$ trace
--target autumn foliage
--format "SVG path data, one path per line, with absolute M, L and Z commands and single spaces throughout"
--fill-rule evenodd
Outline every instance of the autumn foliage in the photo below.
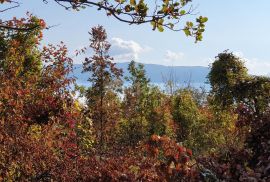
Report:
M 249 76 L 240 59 L 227 52 L 220 54 L 213 65 L 209 77 L 212 87 L 210 94 L 201 93 L 191 88 L 179 89 L 174 92 L 167 93 L 151 85 L 143 66 L 132 61 L 128 69 L 130 76 L 126 78 L 130 85 L 122 87 L 122 70 L 117 68 L 109 54 L 110 47 L 105 29 L 101 26 L 95 27 L 90 30 L 90 48 L 94 50 L 94 56 L 85 59 L 84 66 L 84 71 L 89 73 L 90 88 L 80 88 L 81 93 L 86 99 L 86 103 L 82 103 L 77 99 L 74 84 L 76 80 L 72 76 L 73 62 L 69 55 L 67 47 L 62 42 L 58 45 L 49 45 L 41 48 L 42 30 L 47 27 L 43 20 L 28 14 L 27 18 L 14 19 L 5 23 L 14 29 L 1 30 L 0 35 L 0 181 L 217 181 L 221 180 L 230 181 L 268 181 L 270 176 L 269 155 L 270 122 L 269 109 L 269 78 Z M 218 69 L 225 69 L 226 75 L 219 75 Z M 231 64 L 236 64 L 236 71 L 230 68 Z M 241 88 L 250 88 L 246 91 L 240 92 Z M 30 29 L 26 33 L 20 29 Z M 226 93 L 222 92 L 222 88 L 226 88 Z

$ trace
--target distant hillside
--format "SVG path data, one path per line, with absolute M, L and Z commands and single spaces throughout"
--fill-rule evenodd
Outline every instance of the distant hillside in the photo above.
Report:
M 147 75 L 150 79 L 152 83 L 162 83 L 167 80 L 171 78 L 172 78 L 178 83 L 204 83 L 207 81 L 206 77 L 209 71 L 210 70 L 206 67 L 198 66 L 167 66 L 152 64 L 144 64 Z M 82 65 L 80 64 L 75 64 L 74 67 L 74 74 L 78 79 L 77 83 L 81 84 L 85 84 L 87 81 L 88 76 L 89 78 L 89 73 L 81 73 L 82 71 Z M 125 63 L 117 63 L 117 68 L 122 68 L 124 72 L 124 76 L 128 75 L 127 67 L 128 69 L 128 62 Z

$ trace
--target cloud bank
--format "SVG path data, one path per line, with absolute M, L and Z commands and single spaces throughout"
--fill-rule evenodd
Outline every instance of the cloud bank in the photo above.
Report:
M 152 48 L 148 46 L 144 46 L 132 40 L 124 40 L 120 38 L 116 37 L 115 37 L 111 39 L 111 48 L 110 53 L 113 58 L 114 56 L 114 60 L 117 62 L 125 62 L 133 60 L 138 61 L 140 57 L 140 55 L 144 53 L 152 50 Z

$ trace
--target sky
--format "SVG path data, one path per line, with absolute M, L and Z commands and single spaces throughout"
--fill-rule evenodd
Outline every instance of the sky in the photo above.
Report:
M 63 40 L 70 50 L 70 56 L 73 57 L 75 63 L 80 63 L 84 60 L 83 57 L 75 57 L 74 51 L 88 45 L 89 43 L 89 31 L 92 26 L 101 25 L 106 29 L 110 42 L 112 45 L 110 53 L 114 58 L 114 62 L 126 62 L 132 60 L 139 62 L 165 65 L 172 66 L 209 66 L 214 60 L 217 55 L 227 49 L 233 52 L 244 60 L 250 74 L 263 75 L 270 74 L 270 38 L 269 34 L 270 26 L 270 0 L 264 0 L 193 0 L 193 5 L 197 7 L 197 15 L 188 18 L 194 19 L 200 15 L 208 17 L 209 20 L 206 25 L 203 41 L 198 43 L 194 43 L 194 39 L 186 37 L 183 32 L 175 32 L 167 30 L 161 33 L 156 31 L 152 31 L 151 25 L 147 24 L 143 25 L 129 25 L 118 21 L 111 17 L 107 17 L 104 12 L 95 10 L 97 8 L 87 8 L 78 12 L 73 10 L 69 11 L 58 5 L 52 0 L 47 0 L 48 3 L 44 3 L 43 0 L 18 0 L 21 4 L 20 7 L 1 14 L 2 19 L 13 17 L 23 17 L 27 11 L 28 11 L 39 17 L 44 19 L 49 26 L 58 25 L 48 30 L 45 30 L 43 44 L 51 43 L 56 44 Z M 91 51 L 89 51 L 86 56 L 91 56 Z M 151 0 L 146 0 L 146 2 L 154 2 Z

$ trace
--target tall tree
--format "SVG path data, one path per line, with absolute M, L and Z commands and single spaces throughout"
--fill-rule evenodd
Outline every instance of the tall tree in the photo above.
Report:
M 131 94 L 131 97 L 132 95 L 135 99 L 134 113 L 135 112 L 137 113 L 142 117 L 146 115 L 146 109 L 145 109 L 147 102 L 147 97 L 149 93 L 149 82 L 150 82 L 149 78 L 147 78 L 143 63 L 141 64 L 135 65 L 137 64 L 133 61 L 132 60 L 128 66 L 128 70 L 130 74 L 130 76 L 126 77 L 126 80 L 130 82 L 131 83 L 131 87 L 125 91 L 132 93 Z
M 212 66 L 211 70 L 208 76 L 212 89 L 211 93 L 213 97 L 213 101 L 218 105 L 225 107 L 241 103 L 247 106 L 254 112 L 256 116 L 263 114 L 265 110 L 269 107 L 270 99 L 270 79 L 267 77 L 258 76 L 254 76 L 248 75 L 247 70 L 244 64 L 243 60 L 236 56 L 232 53 L 225 51 L 217 56 L 215 61 Z
M 123 108 L 123 113 L 124 121 L 120 124 L 124 131 L 122 134 L 124 134 L 122 138 L 129 144 L 133 146 L 137 144 L 137 142 L 141 140 L 146 136 L 147 132 L 147 122 L 146 118 L 148 110 L 147 109 L 147 101 L 149 93 L 149 84 L 150 80 L 147 78 L 143 63 L 138 65 L 133 61 L 131 61 L 128 67 L 129 75 L 125 79 L 132 85 L 124 90 L 124 97 L 122 106 Z
M 229 106 L 233 104 L 236 100 L 235 87 L 237 84 L 245 80 L 248 76 L 247 69 L 244 64 L 243 60 L 236 56 L 232 53 L 227 51 L 224 51 L 224 52 L 217 55 L 216 59 L 212 65 L 211 70 L 208 76 L 209 81 L 211 85 L 212 89 L 211 93 L 215 102 L 223 107 Z
M 151 135 L 156 134 L 161 136 L 165 135 L 171 137 L 175 137 L 175 132 L 173 120 L 173 117 L 171 113 L 171 100 L 170 96 L 166 94 L 163 91 L 162 92 L 158 86 L 151 86 L 150 91 L 147 97 L 147 108 L 144 109 L 147 110 L 147 117 L 146 117 L 149 124 L 148 129 L 149 135 Z
M 112 100 L 112 98 L 117 98 L 117 92 L 121 90 L 119 90 L 122 83 L 120 78 L 122 74 L 122 70 L 115 67 L 115 63 L 112 63 L 113 58 L 109 56 L 109 50 L 111 46 L 107 40 L 107 35 L 105 30 L 102 26 L 98 26 L 91 29 L 90 36 L 91 36 L 90 41 L 91 42 L 90 47 L 94 50 L 94 54 L 91 58 L 86 58 L 83 64 L 84 68 L 84 72 L 89 72 L 91 75 L 88 80 L 93 85 L 88 89 L 86 97 L 88 106 L 94 123 L 98 129 L 98 135 L 100 148 L 104 146 L 104 141 L 106 126 L 110 120 L 112 116 L 117 114 L 117 110 L 110 110 L 111 106 L 116 106 L 117 104 L 115 99 Z

